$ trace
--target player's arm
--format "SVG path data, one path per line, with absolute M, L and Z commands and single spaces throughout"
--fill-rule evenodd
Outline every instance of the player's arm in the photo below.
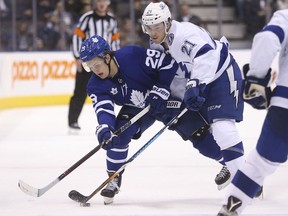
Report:
M 197 111 L 200 110 L 206 99 L 205 98 L 204 91 L 207 85 L 212 81 L 215 76 L 219 62 L 218 52 L 209 44 L 204 42 L 204 41 L 199 39 L 197 44 L 193 44 L 193 49 L 191 45 L 187 45 L 185 49 L 184 53 L 187 60 L 186 66 L 189 70 L 188 66 L 191 67 L 188 79 L 186 86 L 186 90 L 184 95 L 184 99 L 183 99 L 185 103 L 187 108 L 193 111 Z M 189 65 L 188 59 L 189 52 L 191 57 Z M 187 50 L 189 46 L 191 50 Z
M 281 45 L 284 39 L 285 34 L 283 29 L 279 26 L 273 25 L 269 25 L 265 27 L 264 27 L 262 31 L 256 34 L 253 40 L 251 55 L 250 64 L 250 69 L 247 74 L 247 76 L 252 76 L 260 78 L 264 78 L 266 75 L 268 71 L 271 66 L 273 60 L 281 48 Z
M 284 39 L 285 33 L 283 29 L 279 26 L 275 25 L 266 25 L 262 31 L 256 34 L 253 40 L 252 50 L 251 57 L 250 65 L 248 64 L 244 65 L 243 70 L 245 77 L 245 85 L 243 97 L 245 102 L 257 109 L 264 109 L 268 107 L 270 103 L 271 93 L 271 86 L 273 78 L 270 67 L 274 58 L 278 52 L 281 48 L 281 45 Z
M 118 27 L 117 21 L 118 20 L 114 19 L 115 23 L 114 21 L 114 26 L 112 30 L 111 46 L 112 51 L 113 50 L 117 50 L 120 49 L 120 33 Z
M 92 101 L 93 107 L 99 124 L 96 128 L 96 129 L 95 133 L 97 137 L 100 144 L 105 143 L 102 147 L 105 149 L 110 149 L 118 146 L 120 142 L 120 138 L 114 135 L 115 127 L 115 117 L 114 106 L 113 102 L 110 97 L 105 91 L 105 85 L 99 85 L 99 83 L 93 82 L 93 78 L 92 80 L 91 78 L 87 86 L 87 92 Z M 103 84 L 103 80 L 102 83 L 100 84 Z
M 153 86 L 147 99 L 147 103 L 150 104 L 150 108 L 149 113 L 156 117 L 162 116 L 166 112 L 167 106 L 167 102 L 170 95 L 170 86 L 172 81 L 176 74 L 178 66 L 177 62 L 169 55 L 167 55 L 159 51 L 155 50 L 148 49 L 146 50 L 145 65 L 149 71 L 154 72 L 154 77 L 156 78 L 155 83 Z
M 72 51 L 75 58 L 78 59 L 80 58 L 80 54 L 79 51 L 81 47 L 82 43 L 86 38 L 86 33 L 85 35 L 86 28 L 88 24 L 88 20 L 87 16 L 92 12 L 87 12 L 80 17 L 79 22 L 75 28 L 73 33 L 72 42 Z

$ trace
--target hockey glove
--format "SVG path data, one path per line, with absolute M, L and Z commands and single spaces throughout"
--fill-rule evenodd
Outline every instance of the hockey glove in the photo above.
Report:
M 160 121 L 161 121 L 166 125 L 170 120 L 176 116 L 183 110 L 184 106 L 184 103 L 182 107 L 182 101 L 181 101 L 178 99 L 169 98 L 169 101 L 167 101 L 167 108 L 165 114 L 161 116 L 161 118 L 156 119 Z M 167 129 L 171 129 L 172 131 L 172 126 L 178 122 L 176 120 L 173 125 L 172 125 Z
M 154 85 L 148 97 L 147 98 L 147 103 L 150 104 L 149 114 L 157 118 L 158 117 L 160 117 L 166 113 L 167 105 L 167 101 L 170 95 L 170 93 L 167 89 L 167 88 Z
M 118 136 L 114 135 L 112 131 L 107 124 L 101 124 L 103 125 L 99 125 L 96 127 L 96 131 L 95 133 L 97 137 L 100 144 L 103 143 L 104 143 L 102 147 L 102 148 L 106 150 L 117 147 L 120 145 L 120 139 Z
M 244 101 L 251 105 L 253 108 L 260 109 L 265 109 L 269 107 L 271 97 L 272 93 L 270 86 L 271 82 L 271 67 L 268 71 L 267 75 L 263 78 L 259 78 L 251 76 L 246 76 L 247 72 L 247 67 L 249 71 L 249 66 L 245 65 L 243 66 L 243 70 L 245 77 L 244 90 L 243 97 Z
M 199 80 L 197 79 L 192 79 L 188 81 L 186 87 L 186 91 L 184 95 L 184 102 L 187 108 L 192 111 L 199 111 L 202 107 L 205 101 L 204 91 L 206 87 L 206 84 L 204 83 L 199 83 Z

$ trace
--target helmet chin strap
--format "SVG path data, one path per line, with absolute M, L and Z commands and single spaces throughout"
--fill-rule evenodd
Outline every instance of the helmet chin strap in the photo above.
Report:
M 113 57 L 114 61 L 115 61 L 114 57 L 110 56 L 111 57 L 108 63 L 107 64 L 105 60 L 105 62 L 108 66 L 109 71 L 108 76 L 108 78 L 113 78 L 114 77 L 116 73 L 112 76 L 111 71 L 111 61 Z M 117 61 L 116 63 L 117 67 L 118 67 Z
M 111 75 L 111 63 L 110 65 L 111 61 L 111 57 L 108 63 L 105 62 L 108 66 L 109 71 L 108 76 L 109 78 L 113 78 Z

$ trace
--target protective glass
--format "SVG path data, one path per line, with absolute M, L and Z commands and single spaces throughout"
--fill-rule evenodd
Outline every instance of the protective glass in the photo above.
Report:
M 143 31 L 148 34 L 156 33 L 160 33 L 165 31 L 165 26 L 163 22 L 161 23 L 160 23 L 153 25 L 142 25 Z
M 96 60 L 98 61 L 88 62 L 90 61 L 86 62 L 82 62 L 82 65 L 84 69 L 88 72 L 91 72 L 94 68 L 94 71 L 97 71 L 100 67 L 103 62 L 104 61 L 100 61 Z

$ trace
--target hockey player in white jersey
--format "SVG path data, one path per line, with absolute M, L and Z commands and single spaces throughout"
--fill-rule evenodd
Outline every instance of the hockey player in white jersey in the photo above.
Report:
M 240 167 L 232 181 L 232 183 L 226 193 L 223 206 L 217 216 L 231 216 L 240 215 L 243 211 L 251 202 L 256 193 L 263 184 L 266 177 L 274 173 L 278 166 L 287 161 L 288 151 L 288 58 L 287 54 L 288 38 L 288 9 L 276 11 L 273 15 L 270 21 L 260 32 L 256 34 L 253 40 L 251 57 L 249 67 L 246 65 L 243 70 L 247 70 L 245 82 L 244 100 L 257 109 L 268 109 L 262 128 L 260 136 L 256 145 L 247 156 L 246 162 Z M 270 67 L 277 53 L 279 53 L 279 69 L 278 76 L 275 81 L 276 85 L 272 92 L 270 85 L 273 78 Z
M 208 32 L 202 28 L 191 23 L 185 22 L 181 23 L 171 19 L 171 14 L 167 5 L 161 1 L 156 3 L 150 3 L 145 9 L 142 16 L 142 25 L 143 31 L 149 35 L 151 40 L 157 44 L 161 44 L 165 49 L 178 63 L 183 73 L 177 73 L 177 77 L 183 77 L 182 82 L 171 86 L 171 94 L 178 93 L 183 99 L 188 109 L 192 111 L 199 112 L 206 118 L 211 127 L 211 132 L 218 145 L 220 146 L 224 160 L 232 176 L 234 176 L 239 165 L 244 162 L 244 151 L 241 137 L 239 135 L 235 123 L 242 121 L 244 104 L 242 96 L 242 90 L 243 78 L 237 63 L 229 52 L 228 41 L 223 37 L 220 41 L 214 40 Z

